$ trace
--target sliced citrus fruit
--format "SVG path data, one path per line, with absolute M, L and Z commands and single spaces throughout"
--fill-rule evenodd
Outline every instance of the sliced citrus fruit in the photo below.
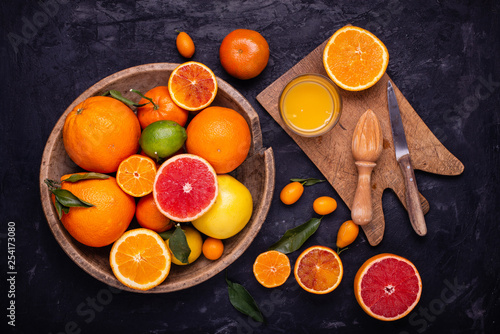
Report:
M 342 280 L 343 272 L 343 266 L 339 256 L 335 251 L 327 247 L 321 246 L 312 246 L 302 252 L 295 263 L 294 272 L 295 277 L 299 285 L 306 291 L 316 294 L 325 294 L 335 290 Z
M 120 163 L 116 176 L 117 183 L 124 192 L 135 197 L 142 197 L 152 192 L 156 173 L 156 163 L 151 158 L 137 154 L 127 158 Z
M 212 166 L 204 158 L 189 154 L 180 154 L 169 159 L 162 164 L 157 172 L 153 187 L 153 195 L 158 208 L 164 215 L 173 220 L 179 222 L 186 222 L 194 220 L 201 216 L 213 206 L 217 197 L 218 191 L 217 176 Z
M 323 64 L 328 75 L 337 85 L 346 90 L 355 91 L 366 89 L 372 86 L 382 77 L 386 70 L 389 60 L 389 54 L 385 45 L 372 33 L 364 29 L 353 26 L 345 26 L 335 32 L 326 44 L 323 54 Z
M 171 255 L 164 241 L 157 233 L 148 229 L 140 228 L 125 232 L 113 245 L 110 254 L 110 263 L 112 271 L 118 280 L 125 285 L 133 289 L 144 290 L 148 290 L 162 283 L 168 275 L 171 267 Z
M 186 110 L 195 111 L 203 109 L 212 103 L 216 96 L 218 87 L 216 78 L 212 70 L 202 63 L 190 61 L 182 64 L 173 70 L 169 78 L 168 87 L 170 95 L 175 104 Z
M 285 254 L 274 250 L 261 253 L 256 259 L 253 266 L 253 272 L 258 282 L 265 287 L 272 288 L 280 286 L 286 282 L 291 272 L 291 267 L 289 259 Z
M 354 285 L 354 290 L 355 296 L 359 304 L 366 313 L 377 319 L 385 321 L 390 321 L 399 319 L 410 313 L 417 304 L 420 298 L 422 290 L 422 284 L 420 276 L 415 266 L 408 260 L 400 256 L 387 253 L 383 253 L 375 256 L 367 260 L 360 268 L 355 276 Z

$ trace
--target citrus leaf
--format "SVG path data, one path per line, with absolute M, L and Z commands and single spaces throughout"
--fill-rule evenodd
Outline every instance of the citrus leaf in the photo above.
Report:
M 294 179 L 289 179 L 291 180 L 289 181 L 302 183 L 303 186 L 311 186 L 318 183 L 324 182 L 327 180 L 323 180 L 312 178 L 302 179 L 296 178 L 292 178 Z
M 244 314 L 249 316 L 256 321 L 263 322 L 264 320 L 263 316 L 258 306 L 253 298 L 245 288 L 241 285 L 237 283 L 230 281 L 227 277 L 227 271 L 226 273 L 226 280 L 228 287 L 229 300 L 234 307 L 240 312 Z
M 186 236 L 184 232 L 178 225 L 173 233 L 170 237 L 169 242 L 169 247 L 173 254 L 180 262 L 188 264 L 188 258 L 191 252 L 191 250 L 187 242 Z
M 166 240 L 170 240 L 169 239 L 172 235 L 174 231 L 173 230 L 169 230 L 164 232 L 159 233 L 160 237 L 166 241 Z
M 272 245 L 268 250 L 274 250 L 279 251 L 285 254 L 291 253 L 299 249 L 308 238 L 315 233 L 321 223 L 322 217 L 320 218 L 312 218 L 305 223 L 287 231 L 286 232 L 279 241 Z
M 59 189 L 52 189 L 51 192 L 55 195 L 56 199 L 62 206 L 69 207 L 93 207 L 94 205 L 85 201 L 82 200 L 77 197 L 69 191 L 65 189 L 57 188 Z
M 99 173 L 91 172 L 87 172 L 89 173 L 79 174 L 74 174 L 68 178 L 63 181 L 66 182 L 73 182 L 71 183 L 77 182 L 81 180 L 96 179 L 105 179 L 109 178 L 109 175 Z
M 153 109 L 158 111 L 159 107 L 152 99 L 152 98 L 147 97 L 144 95 L 139 91 L 134 89 L 130 89 L 130 91 L 135 93 L 139 95 L 140 97 L 145 99 L 149 101 L 152 105 L 153 103 Z M 142 105 L 145 105 L 149 103 L 146 103 Z
M 57 182 L 53 180 L 46 178 L 44 181 L 44 183 L 48 186 L 49 190 L 56 189 L 56 188 L 60 188 L 60 183 Z
M 61 219 L 63 214 L 63 208 L 64 208 L 60 202 L 56 199 L 55 202 L 55 207 L 58 214 L 58 218 Z
M 109 95 L 114 98 L 130 106 L 139 107 L 141 107 L 149 103 L 150 102 L 143 104 L 137 104 L 130 100 L 122 96 L 122 95 L 119 91 L 115 90 L 110 90 L 101 95 L 106 96 L 108 96 Z

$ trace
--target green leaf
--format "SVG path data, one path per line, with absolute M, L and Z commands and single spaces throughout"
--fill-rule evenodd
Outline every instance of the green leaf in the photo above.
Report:
M 87 202 L 80 199 L 73 194 L 69 191 L 65 189 L 57 188 L 59 189 L 53 189 L 51 190 L 54 195 L 55 195 L 56 199 L 62 206 L 69 207 L 90 207 L 95 206 L 92 204 Z
M 48 186 L 49 190 L 56 189 L 56 188 L 60 188 L 60 183 L 50 179 L 46 178 L 44 181 L 44 183 Z
M 166 240 L 170 240 L 169 239 L 172 235 L 174 231 L 173 230 L 169 230 L 161 233 L 159 233 L 160 237 L 166 241 Z
M 291 179 L 289 180 L 293 182 L 298 182 L 302 183 L 303 186 L 311 186 L 318 183 L 324 182 L 327 180 L 323 180 L 312 178 L 302 179 L 296 178 Z
M 137 104 L 134 102 L 122 96 L 121 92 L 120 92 L 116 90 L 110 90 L 101 95 L 106 96 L 108 96 L 109 95 L 114 98 L 130 106 L 139 107 L 141 107 L 149 103 L 150 102 L 143 104 Z
M 315 233 L 321 223 L 322 217 L 320 218 L 312 218 L 305 223 L 287 231 L 278 242 L 269 247 L 269 250 L 276 250 L 281 252 L 287 254 L 291 253 L 299 249 L 309 237 Z
M 71 183 L 77 182 L 81 180 L 96 179 L 105 179 L 109 178 L 109 175 L 99 173 L 91 172 L 87 172 L 89 173 L 79 174 L 74 174 L 68 178 L 63 181 L 66 182 L 73 182 Z
M 70 207 L 93 207 L 94 205 L 80 199 L 69 191 L 61 188 L 60 183 L 49 179 L 44 180 L 50 191 L 54 194 L 55 198 L 55 202 L 54 204 L 60 220 L 62 217 L 63 213 L 68 214 Z M 87 173 L 90 174 L 99 174 L 97 173 Z M 69 181 L 72 182 L 77 182 L 75 181 Z
M 237 283 L 230 281 L 227 277 L 227 271 L 226 273 L 226 280 L 228 287 L 228 292 L 230 301 L 233 306 L 240 312 L 251 317 L 256 321 L 263 322 L 264 320 L 263 316 L 258 306 L 253 298 L 245 288 L 241 285 Z
M 147 100 L 152 104 L 153 104 L 153 109 L 158 111 L 159 107 L 152 99 L 152 98 L 147 97 L 144 95 L 139 91 L 134 89 L 130 89 L 130 91 L 135 93 L 139 95 L 141 97 Z
M 186 236 L 183 230 L 178 226 L 177 226 L 174 231 L 169 240 L 169 247 L 173 254 L 180 262 L 188 264 L 188 258 L 191 252 L 191 250 L 187 242 Z
M 60 202 L 56 199 L 55 202 L 55 207 L 58 214 L 59 219 L 61 219 L 63 214 L 63 208 L 64 208 Z

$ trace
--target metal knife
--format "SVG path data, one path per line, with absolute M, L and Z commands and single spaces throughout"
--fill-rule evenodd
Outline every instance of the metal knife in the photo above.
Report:
M 416 181 L 407 143 L 398 103 L 394 91 L 393 87 L 390 81 L 388 81 L 387 95 L 388 97 L 388 105 L 396 157 L 403 174 L 406 188 L 406 200 L 407 208 L 412 227 L 418 235 L 423 236 L 427 234 L 427 229 L 421 205 Z

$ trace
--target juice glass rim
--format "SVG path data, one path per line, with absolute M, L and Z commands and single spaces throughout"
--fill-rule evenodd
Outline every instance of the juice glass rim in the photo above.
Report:
M 278 107 L 280 116 L 283 121 L 287 127 L 289 129 L 294 133 L 303 137 L 317 137 L 323 135 L 328 132 L 339 122 L 342 112 L 342 98 L 340 94 L 340 91 L 336 84 L 329 78 L 321 74 L 317 73 L 303 73 L 305 74 L 300 74 L 292 78 L 283 88 L 279 96 L 279 100 Z M 331 118 L 329 122 L 322 128 L 311 133 L 300 132 L 294 128 L 290 121 L 285 117 L 283 112 L 282 103 L 284 100 L 284 93 L 290 89 L 295 85 L 291 85 L 296 81 L 304 77 L 317 77 L 327 83 L 338 97 L 338 107 L 334 106 L 334 110 L 338 108 L 338 112 L 336 116 Z M 323 82 L 319 83 L 324 86 Z M 334 99 L 333 95 L 331 99 Z

